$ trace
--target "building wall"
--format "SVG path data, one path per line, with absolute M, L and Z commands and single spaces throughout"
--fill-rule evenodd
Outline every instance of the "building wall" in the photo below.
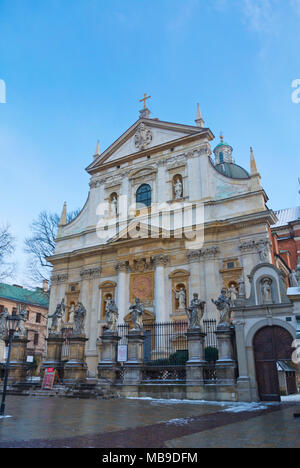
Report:
M 46 340 L 45 342 L 46 335 L 48 310 L 39 306 L 31 305 L 26 305 L 27 309 L 29 312 L 29 320 L 25 323 L 25 327 L 28 331 L 28 339 L 30 340 L 27 346 L 27 354 L 37 356 L 43 356 L 45 350 Z M 12 314 L 13 309 L 18 307 L 19 303 L 11 300 L 0 297 L 0 306 L 3 306 L 8 309 L 9 313 Z M 0 340 L 0 362 L 3 361 L 4 351 L 4 342 Z M 39 336 L 38 345 L 34 345 L 34 336 L 36 332 Z M 36 323 L 37 314 L 41 314 L 41 323 Z

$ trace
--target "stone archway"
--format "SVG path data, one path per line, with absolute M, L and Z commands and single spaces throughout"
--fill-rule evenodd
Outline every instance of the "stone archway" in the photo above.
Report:
M 280 360 L 285 361 L 290 361 L 293 351 L 292 342 L 293 344 L 293 336 L 284 328 L 276 325 L 274 326 L 266 326 L 257 331 L 253 339 L 253 347 L 256 373 L 256 377 L 260 399 L 263 401 L 280 401 L 280 390 L 277 366 L 277 362 Z

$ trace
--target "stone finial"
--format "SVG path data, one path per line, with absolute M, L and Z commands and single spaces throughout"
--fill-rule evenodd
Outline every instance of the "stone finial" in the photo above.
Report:
M 255 157 L 254 152 L 252 147 L 250 147 L 250 169 L 251 175 L 257 175 L 258 173 Z
M 94 159 L 95 159 L 99 156 L 101 155 L 100 140 L 98 140 L 97 143 L 96 150 L 94 155 Z
M 68 203 L 64 202 L 63 208 L 59 224 L 59 226 L 65 226 L 67 223 L 67 204 Z
M 205 124 L 205 122 L 202 116 L 201 109 L 200 110 L 200 105 L 201 104 L 197 103 L 197 113 L 195 122 L 198 127 L 200 128 L 204 128 Z

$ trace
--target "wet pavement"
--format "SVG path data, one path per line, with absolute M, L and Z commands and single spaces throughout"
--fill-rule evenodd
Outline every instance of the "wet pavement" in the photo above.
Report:
M 300 447 L 300 419 L 293 418 L 293 413 L 300 409 L 295 402 L 280 404 L 247 404 L 188 402 L 153 400 L 123 399 L 115 400 L 78 400 L 58 398 L 19 397 L 7 396 L 6 414 L 13 417 L 0 420 L 0 447 L 84 447 L 107 448 L 194 448 L 217 447 Z

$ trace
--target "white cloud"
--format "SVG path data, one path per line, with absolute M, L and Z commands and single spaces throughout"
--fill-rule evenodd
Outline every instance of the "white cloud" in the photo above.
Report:
M 278 20 L 275 7 L 277 6 L 278 0 L 242 0 L 241 4 L 243 13 L 247 20 L 250 27 L 255 30 L 261 32 L 267 32 L 267 33 L 276 31 L 276 25 L 278 24 Z
M 300 16 L 300 0 L 290 0 L 290 4 L 294 11 Z

